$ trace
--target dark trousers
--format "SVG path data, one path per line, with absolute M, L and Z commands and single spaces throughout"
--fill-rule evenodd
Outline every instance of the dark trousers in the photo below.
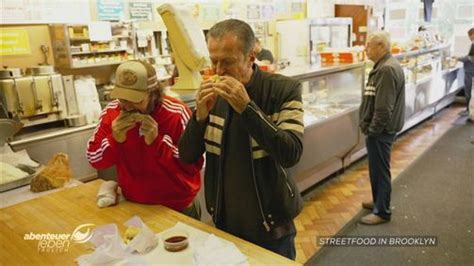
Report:
M 201 217 L 201 210 L 200 203 L 197 197 L 193 200 L 192 204 L 181 212 L 182 213 L 186 215 L 199 221 Z
M 253 242 L 257 245 L 288 258 L 292 260 L 295 260 L 296 256 L 296 252 L 294 238 L 295 240 L 296 233 L 294 233 L 275 240 L 258 242 Z
M 464 81 L 464 92 L 467 103 L 467 109 L 469 112 L 469 105 L 471 97 L 472 87 L 472 80 L 474 76 L 474 73 L 469 72 L 465 72 Z
M 390 219 L 391 215 L 390 207 L 391 185 L 390 160 L 391 147 L 395 137 L 395 134 L 389 134 L 383 133 L 376 136 L 368 136 L 366 139 L 366 144 L 368 156 L 370 180 L 374 205 L 373 213 L 385 219 Z

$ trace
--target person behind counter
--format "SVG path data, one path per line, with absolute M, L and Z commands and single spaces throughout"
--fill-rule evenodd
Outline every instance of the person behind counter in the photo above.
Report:
M 205 185 L 207 208 L 218 228 L 294 260 L 296 255 L 294 241 L 296 231 L 293 219 L 302 209 L 302 199 L 293 179 L 285 169 L 294 165 L 299 161 L 303 150 L 302 139 L 304 130 L 301 85 L 298 81 L 279 75 L 263 72 L 254 64 L 256 57 L 254 33 L 249 25 L 241 20 L 229 19 L 216 24 L 209 30 L 207 42 L 213 69 L 219 78 L 208 79 L 202 83 L 196 97 L 197 109 L 193 114 L 179 143 L 180 157 L 185 163 L 197 162 L 206 150 Z
M 272 53 L 270 50 L 263 48 L 263 47 L 259 39 L 257 37 L 255 40 L 255 47 L 257 55 L 257 60 L 263 63 L 268 64 L 273 64 L 274 62 L 274 58 Z
M 458 58 L 459 61 L 463 62 L 464 72 L 465 73 L 464 78 L 464 92 L 467 104 L 467 108 L 459 113 L 459 115 L 464 116 L 470 115 L 469 114 L 469 106 L 471 98 L 472 86 L 472 80 L 474 76 L 474 28 L 472 28 L 468 31 L 468 35 L 471 42 L 470 51 L 469 49 L 468 55 Z M 468 120 L 472 121 L 471 119 Z
M 404 73 L 398 61 L 390 55 L 390 35 L 386 32 L 381 31 L 370 34 L 367 39 L 366 52 L 369 59 L 375 63 L 369 74 L 368 82 L 363 93 L 363 99 L 361 104 L 359 113 L 361 130 L 366 136 L 366 144 L 368 156 L 369 172 L 372 194 L 372 202 L 363 202 L 361 207 L 372 210 L 372 214 L 362 217 L 360 222 L 369 225 L 374 225 L 390 221 L 391 217 L 390 203 L 391 193 L 391 184 L 390 161 L 391 147 L 394 141 L 396 134 L 403 128 L 404 122 L 405 98 L 405 82 Z
M 191 115 L 190 109 L 176 99 L 163 95 L 154 69 L 150 64 L 136 60 L 123 62 L 116 70 L 116 84 L 110 96 L 117 99 L 109 103 L 102 113 L 96 129 L 87 146 L 87 157 L 89 162 L 94 168 L 101 169 L 116 165 L 119 185 L 125 198 L 131 201 L 146 204 L 160 204 L 184 213 L 196 219 L 200 219 L 200 207 L 195 197 L 201 187 L 200 174 L 204 158 L 198 158 L 191 164 L 184 163 L 179 159 L 177 143 Z

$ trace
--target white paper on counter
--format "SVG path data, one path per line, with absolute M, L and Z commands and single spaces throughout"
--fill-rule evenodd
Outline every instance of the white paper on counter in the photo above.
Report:
M 93 236 L 90 241 L 97 246 L 95 252 L 81 256 L 76 259 L 79 265 L 96 265 L 100 264 L 115 265 L 222 265 L 248 265 L 247 258 L 233 243 L 180 222 L 174 226 L 154 236 L 158 241 L 157 246 L 150 252 L 142 255 L 130 252 L 118 233 L 117 226 L 114 224 L 104 225 L 96 228 Z M 187 248 L 178 252 L 170 252 L 165 250 L 161 236 L 169 230 L 187 231 L 189 238 L 189 244 Z M 128 226 L 138 226 L 143 225 L 149 230 L 139 217 L 134 216 L 124 224 Z M 134 238 L 130 244 L 140 235 L 140 234 Z M 145 238 L 151 239 L 147 235 Z
M 127 246 L 123 241 L 118 231 L 116 224 L 109 224 L 100 226 L 96 228 L 90 241 L 96 248 L 94 252 L 89 254 L 83 255 L 76 259 L 77 263 L 82 266 L 97 265 L 148 265 L 143 259 L 143 256 L 135 254 L 136 250 L 143 252 L 155 248 L 158 242 L 157 237 L 142 221 L 138 216 L 134 216 L 124 224 L 128 226 L 133 226 L 141 228 L 140 232 Z
M 195 248 L 193 259 L 193 264 L 198 266 L 225 265 L 248 265 L 247 258 L 234 244 L 223 240 L 217 237 L 213 234 L 210 234 L 206 240 L 200 245 Z
M 151 252 L 143 256 L 146 265 L 162 264 L 166 265 L 240 265 L 248 265 L 246 256 L 242 254 L 239 250 L 233 243 L 205 232 L 183 223 L 177 221 L 176 225 L 158 234 L 160 238 L 160 242 L 157 248 Z M 169 252 L 164 249 L 163 241 L 160 237 L 169 230 L 184 231 L 188 233 L 189 239 L 189 244 L 186 249 L 178 252 Z M 215 249 L 219 249 L 220 254 L 216 254 Z M 210 250 L 214 250 L 211 252 L 207 252 Z M 207 263 L 212 262 L 211 264 Z
M 13 152 L 9 145 L 7 144 L 6 144 L 2 147 L 0 147 L 0 161 L 7 163 L 11 165 L 16 166 L 20 164 L 26 165 L 34 168 L 39 166 L 39 164 L 31 159 L 28 154 L 26 150 L 22 150 L 17 152 Z
M 141 254 L 143 253 L 147 253 L 155 248 L 158 244 L 158 239 L 154 232 L 148 228 L 138 216 L 134 216 L 124 224 L 128 227 L 134 226 L 135 227 L 141 228 L 140 232 L 133 238 L 128 245 L 126 250 L 128 253 L 132 253 L 137 252 Z

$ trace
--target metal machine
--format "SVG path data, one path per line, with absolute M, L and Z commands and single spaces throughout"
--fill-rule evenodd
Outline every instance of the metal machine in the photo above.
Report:
M 13 118 L 17 119 L 23 123 L 25 127 L 31 126 L 64 119 L 67 115 L 67 108 L 61 75 L 54 72 L 52 67 L 46 66 L 50 68 L 35 67 L 28 70 L 33 76 L 23 76 L 20 69 L 6 69 L 0 70 L 0 103 L 7 112 L 8 118 Z

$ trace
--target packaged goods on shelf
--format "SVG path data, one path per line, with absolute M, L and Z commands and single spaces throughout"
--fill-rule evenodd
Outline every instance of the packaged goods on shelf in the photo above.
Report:
M 363 47 L 355 46 L 356 47 L 346 48 L 343 50 L 336 50 L 324 51 L 320 52 L 321 60 L 322 65 L 345 64 L 351 63 L 360 62 L 364 60 L 364 51 Z

